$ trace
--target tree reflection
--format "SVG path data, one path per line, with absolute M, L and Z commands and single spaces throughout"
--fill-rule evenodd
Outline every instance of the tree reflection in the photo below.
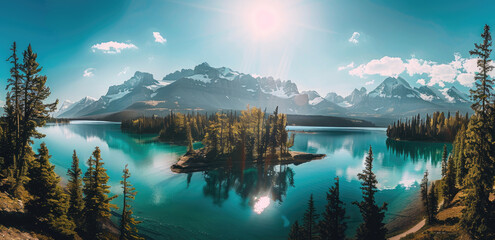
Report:
M 253 206 L 257 198 L 264 197 L 268 197 L 273 201 L 282 202 L 289 187 L 294 187 L 294 171 L 286 165 L 267 165 L 259 164 L 246 169 L 239 167 L 224 168 L 211 171 L 207 171 L 203 172 L 204 179 L 206 184 L 203 188 L 204 195 L 213 199 L 214 204 L 221 206 L 223 202 L 228 199 L 230 191 L 234 190 L 236 194 L 242 198 L 242 205 Z
M 431 161 L 435 166 L 441 162 L 442 152 L 442 148 L 445 143 L 427 142 L 420 142 L 398 141 L 391 139 L 387 138 L 386 143 L 387 149 L 393 154 L 399 157 L 410 158 L 414 163 L 421 159 L 428 160 L 426 159 L 431 159 Z M 452 148 L 451 144 L 447 142 L 447 149 L 449 153 Z

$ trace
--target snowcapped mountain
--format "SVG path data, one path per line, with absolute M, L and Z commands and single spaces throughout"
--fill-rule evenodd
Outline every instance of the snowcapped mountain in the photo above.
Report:
M 63 118 L 68 118 L 72 117 L 80 111 L 86 108 L 96 102 L 96 99 L 91 97 L 87 96 L 65 108 L 65 111 L 62 112 L 57 115 L 56 117 Z M 62 110 L 63 104 L 60 109 Z M 66 100 L 64 103 L 67 102 Z
M 74 102 L 69 100 L 65 100 L 58 108 L 56 112 L 54 113 L 53 113 L 52 117 L 56 118 L 68 110 L 74 103 Z
M 247 105 L 265 108 L 269 111 L 278 106 L 280 111 L 289 114 L 309 114 L 347 116 L 380 116 L 403 115 L 437 111 L 469 111 L 469 98 L 454 87 L 441 90 L 431 87 L 412 88 L 407 81 L 402 78 L 387 78 L 377 87 L 368 93 L 366 88 L 355 89 L 349 96 L 344 97 L 332 92 L 323 97 L 315 91 L 307 91 L 299 92 L 297 85 L 289 80 L 285 81 L 271 77 L 264 77 L 238 72 L 226 67 L 214 68 L 207 63 L 203 63 L 191 69 L 184 69 L 168 74 L 161 80 L 156 80 L 151 73 L 137 72 L 133 76 L 122 84 L 109 87 L 108 92 L 97 100 L 86 98 L 74 104 L 64 103 L 57 114 L 58 117 L 96 117 L 110 114 L 130 111 L 137 114 L 164 114 L 171 110 L 180 111 L 202 110 L 207 111 L 230 110 L 238 110 L 245 109 Z

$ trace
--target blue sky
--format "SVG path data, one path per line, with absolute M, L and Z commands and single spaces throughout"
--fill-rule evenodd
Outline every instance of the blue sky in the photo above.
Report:
M 365 86 L 369 89 L 376 87 L 386 76 L 402 76 L 413 85 L 429 84 L 441 87 L 454 85 L 465 91 L 470 86 L 473 67 L 468 53 L 478 41 L 484 24 L 495 25 L 494 4 L 490 1 L 479 1 L 475 4 L 468 1 L 406 1 L 384 0 L 365 1 L 349 0 L 218 0 L 136 1 L 114 0 L 104 1 L 21 0 L 4 2 L 0 11 L 0 59 L 7 59 L 11 42 L 16 41 L 23 50 L 30 42 L 37 53 L 52 92 L 51 98 L 77 100 L 85 96 L 99 97 L 104 94 L 110 85 L 119 84 L 132 76 L 135 71 L 151 72 L 158 79 L 175 70 L 193 67 L 205 61 L 216 67 L 226 66 L 242 72 L 275 77 L 296 82 L 301 90 L 314 89 L 323 95 L 331 91 L 346 95 L 357 87 Z M 10 66 L 6 61 L 0 61 L 1 86 L 3 90 Z M 159 33 L 163 39 L 156 40 L 154 32 Z M 106 49 L 109 45 L 122 48 Z M 1 92 L 0 97 L 4 99 L 5 93 Z

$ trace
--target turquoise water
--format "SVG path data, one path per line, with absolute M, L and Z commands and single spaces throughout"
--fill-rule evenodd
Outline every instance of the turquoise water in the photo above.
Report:
M 440 161 L 443 143 L 420 143 L 387 141 L 384 129 L 368 128 L 289 127 L 297 131 L 295 145 L 291 150 L 327 154 L 326 158 L 299 165 L 264 167 L 212 171 L 203 173 L 177 174 L 170 172 L 170 166 L 186 151 L 185 147 L 149 141 L 154 136 L 122 133 L 119 124 L 112 123 L 79 121 L 66 125 L 49 125 L 40 129 L 47 137 L 35 141 L 35 150 L 42 141 L 46 143 L 52 156 L 51 161 L 56 166 L 55 171 L 64 178 L 71 163 L 72 150 L 77 151 L 84 172 L 86 168 L 85 162 L 96 146 L 100 147 L 110 180 L 112 194 L 121 194 L 120 182 L 123 167 L 128 164 L 132 175 L 131 180 L 138 191 L 133 207 L 137 218 L 143 222 L 138 229 L 149 239 L 286 239 L 292 222 L 301 219 L 309 196 L 313 192 L 317 209 L 321 212 L 324 208 L 326 192 L 333 183 L 336 176 L 341 177 L 341 196 L 346 204 L 349 221 L 348 235 L 352 235 L 361 220 L 357 207 L 350 202 L 362 199 L 357 175 L 364 167 L 364 159 L 371 144 L 375 155 L 374 170 L 379 182 L 378 203 L 388 202 L 387 220 L 399 214 L 402 209 L 413 200 L 418 191 L 423 172 L 428 169 L 433 180 L 440 177 Z M 113 202 L 121 206 L 121 197 Z

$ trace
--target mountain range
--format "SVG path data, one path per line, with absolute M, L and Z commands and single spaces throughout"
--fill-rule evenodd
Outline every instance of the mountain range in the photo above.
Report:
M 411 87 L 407 81 L 400 77 L 395 78 L 391 77 L 387 78 L 378 86 L 369 93 L 366 88 L 355 89 L 349 96 L 344 97 L 332 92 L 322 96 L 317 91 L 299 91 L 297 85 L 290 80 L 284 81 L 273 78 L 241 73 L 225 67 L 215 68 L 205 62 L 191 69 L 183 69 L 169 74 L 160 80 L 154 79 L 152 74 L 137 71 L 130 79 L 119 85 L 110 86 L 105 95 L 97 99 L 86 97 L 76 102 L 67 101 L 63 102 L 54 116 L 61 118 L 102 118 L 111 114 L 130 113 L 134 116 L 138 115 L 167 114 L 170 110 L 179 111 L 204 111 L 237 110 L 245 109 L 247 105 L 265 108 L 270 111 L 279 106 L 279 111 L 289 114 L 345 116 L 360 117 L 388 117 L 407 116 L 420 113 L 430 113 L 434 111 L 454 111 L 469 112 L 471 103 L 468 96 L 454 87 L 440 89 L 428 86 L 416 88 Z

